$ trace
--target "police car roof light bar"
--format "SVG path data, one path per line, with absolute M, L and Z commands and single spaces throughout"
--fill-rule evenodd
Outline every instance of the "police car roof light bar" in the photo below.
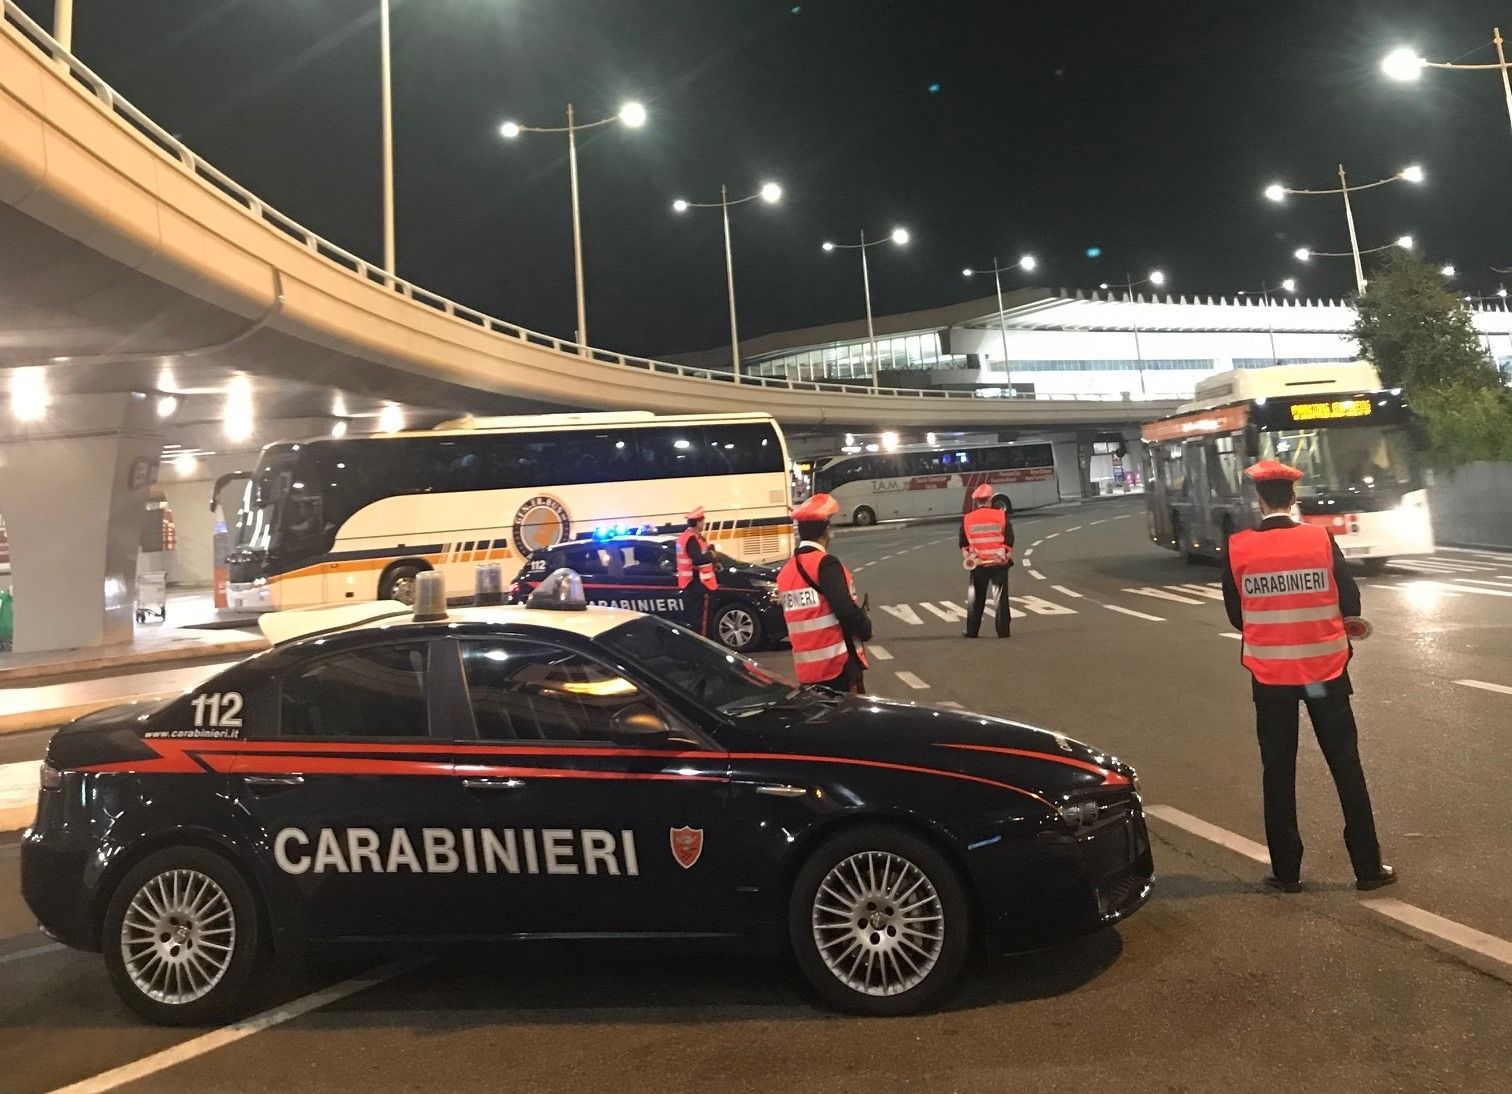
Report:
M 433 622 L 447 619 L 445 581 L 443 575 L 434 571 L 425 571 L 416 575 L 415 581 L 414 610 L 413 617 L 416 622 Z
M 587 611 L 588 604 L 583 589 L 581 577 L 570 568 L 562 567 L 549 574 L 530 595 L 526 602 L 527 609 L 563 611 Z

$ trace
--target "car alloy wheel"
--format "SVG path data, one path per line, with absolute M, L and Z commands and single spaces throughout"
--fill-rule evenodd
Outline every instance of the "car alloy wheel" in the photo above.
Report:
M 718 640 L 728 648 L 738 651 L 745 651 L 755 645 L 759 629 L 757 621 L 749 610 L 741 606 L 730 606 L 720 613 L 716 622 L 715 631 Z
M 850 989 L 868 996 L 890 996 L 900 994 L 924 981 L 939 961 L 945 942 L 945 916 L 940 897 L 932 881 L 917 865 L 897 853 L 873 851 L 852 855 L 833 867 L 821 882 L 812 906 L 812 931 L 819 954 L 832 974 Z
M 236 916 L 229 897 L 215 881 L 203 873 L 188 869 L 171 869 L 155 875 L 138 889 L 128 905 L 121 927 L 120 943 L 122 959 L 131 981 L 142 994 L 163 1004 L 181 1005 L 202 999 L 222 980 L 230 966 L 237 942 Z

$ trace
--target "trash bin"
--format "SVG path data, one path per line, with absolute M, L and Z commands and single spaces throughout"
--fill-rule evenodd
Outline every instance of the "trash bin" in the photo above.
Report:
M 160 572 L 138 574 L 137 585 L 136 622 L 143 623 L 150 621 L 163 622 L 166 617 L 166 573 Z
M 8 651 L 12 650 L 14 624 L 12 592 L 8 589 L 0 589 L 0 651 Z

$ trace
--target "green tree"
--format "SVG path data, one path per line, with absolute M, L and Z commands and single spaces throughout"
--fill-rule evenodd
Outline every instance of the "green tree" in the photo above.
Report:
M 1404 388 L 1428 428 L 1431 461 L 1440 467 L 1453 468 L 1473 460 L 1512 460 L 1512 399 L 1500 374 L 1482 346 L 1464 301 L 1449 290 L 1440 271 L 1404 252 L 1396 252 L 1377 270 L 1366 293 L 1357 298 L 1357 317 L 1354 333 L 1361 355 L 1375 364 L 1386 386 Z

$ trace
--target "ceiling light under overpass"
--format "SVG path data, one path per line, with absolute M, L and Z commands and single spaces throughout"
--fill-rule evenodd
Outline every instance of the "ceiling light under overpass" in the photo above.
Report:
M 159 398 L 156 407 L 158 417 L 164 419 L 171 417 L 178 407 L 179 402 L 178 398 L 172 395 L 165 395 Z
M 348 430 L 348 423 L 343 419 L 339 419 L 333 423 L 330 434 L 334 438 L 340 438 L 345 436 Z
M 384 433 L 395 433 L 400 431 L 404 428 L 405 422 L 403 412 L 399 406 L 389 402 L 381 410 L 378 417 L 378 431 Z
M 899 445 L 899 437 L 896 432 L 888 431 L 882 434 L 880 439 L 883 447 L 887 452 L 895 451 Z
M 228 389 L 223 416 L 223 426 L 226 437 L 231 441 L 240 442 L 250 440 L 254 431 L 255 417 L 250 380 L 244 374 L 233 377 Z
M 11 376 L 10 384 L 11 411 L 14 418 L 19 422 L 36 422 L 45 418 L 51 399 L 46 380 L 46 374 L 42 365 L 15 369 Z

